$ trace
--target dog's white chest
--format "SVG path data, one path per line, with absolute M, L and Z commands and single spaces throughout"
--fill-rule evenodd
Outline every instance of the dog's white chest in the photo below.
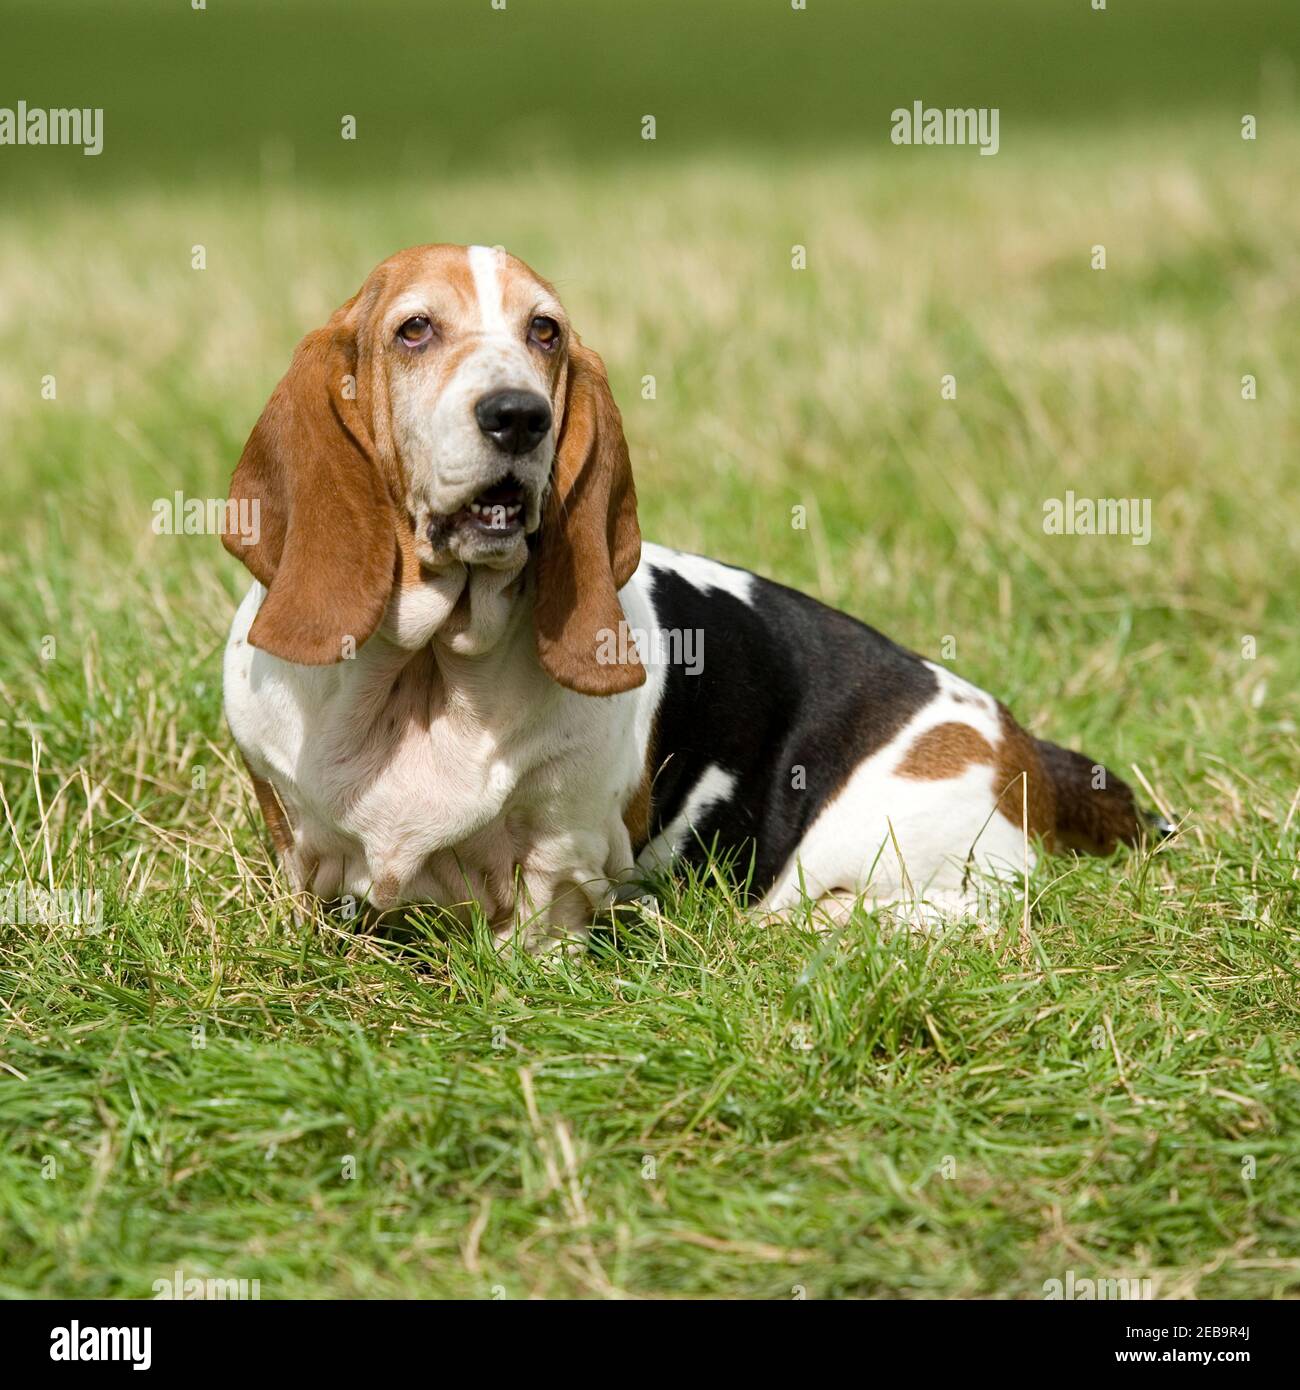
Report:
M 225 657 L 225 705 L 233 735 L 255 775 L 272 784 L 292 824 L 293 846 L 284 858 L 294 885 L 325 898 L 351 897 L 382 907 L 416 901 L 455 907 L 475 901 L 493 921 L 511 915 L 521 891 L 543 909 L 566 890 L 578 889 L 574 916 L 587 916 L 609 866 L 629 862 L 630 849 L 615 799 L 595 795 L 591 780 L 611 765 L 593 754 L 591 702 L 559 689 L 525 659 L 513 663 L 507 654 L 470 689 L 447 690 L 429 647 L 413 654 L 383 643 L 370 643 L 351 661 L 314 669 L 281 662 L 248 645 L 247 634 L 261 596 L 256 586 L 236 615 Z M 639 770 L 629 763 L 629 786 Z

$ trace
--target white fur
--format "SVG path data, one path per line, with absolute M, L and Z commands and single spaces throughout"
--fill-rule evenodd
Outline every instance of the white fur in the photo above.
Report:
M 641 563 L 673 572 L 697 589 L 720 589 L 747 603 L 751 602 L 755 577 L 749 572 L 726 565 L 706 557 L 676 551 L 656 544 L 644 543 Z
M 686 797 L 681 810 L 665 828 L 648 842 L 638 857 L 638 866 L 645 868 L 664 867 L 691 844 L 697 827 L 712 807 L 730 797 L 736 785 L 736 777 L 714 764 L 708 764 Z
M 643 779 L 648 738 L 665 673 L 648 666 L 646 683 L 634 691 L 598 700 L 555 685 L 537 663 L 529 592 L 507 598 L 499 572 L 461 569 L 394 592 L 383 626 L 351 659 L 329 667 L 295 666 L 249 645 L 246 636 L 266 591 L 254 583 L 236 614 L 225 653 L 225 713 L 237 743 L 255 774 L 272 783 L 293 825 L 294 842 L 286 863 L 293 887 L 329 898 L 348 896 L 384 909 L 408 902 L 435 902 L 468 914 L 468 902 L 477 901 L 503 939 L 518 930 L 530 947 L 581 934 L 632 867 L 633 853 L 622 813 Z M 392 683 L 420 648 L 431 643 L 437 669 L 436 704 L 427 729 L 408 727 L 386 742 L 375 740 L 392 707 Z M 471 612 L 490 614 L 484 629 L 444 638 L 440 630 L 466 583 L 471 585 Z M 634 577 L 621 596 L 630 624 L 648 626 L 655 622 L 643 582 Z
M 468 248 L 468 257 L 477 298 L 482 333 L 490 335 L 508 336 L 499 271 L 500 253 L 489 247 L 475 245 Z

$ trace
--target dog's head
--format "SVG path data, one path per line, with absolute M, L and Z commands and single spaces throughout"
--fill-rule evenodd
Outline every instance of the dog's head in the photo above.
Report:
M 640 542 L 635 494 L 621 421 L 600 357 L 580 343 L 553 288 L 513 256 L 489 248 L 430 245 L 401 252 L 378 265 L 357 294 L 301 342 L 244 448 L 232 480 L 229 516 L 256 505 L 257 540 L 230 529 L 222 541 L 269 590 L 249 636 L 254 646 L 303 665 L 336 663 L 370 637 L 384 616 L 393 587 L 458 565 L 511 570 L 536 565 L 534 615 L 540 661 L 558 682 L 587 694 L 610 694 L 642 683 L 641 665 L 598 662 L 599 634 L 623 621 L 617 593 L 639 563 Z

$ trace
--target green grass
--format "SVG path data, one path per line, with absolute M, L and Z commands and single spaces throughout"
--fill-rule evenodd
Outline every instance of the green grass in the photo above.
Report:
M 1149 1276 L 1160 1295 L 1263 1297 L 1300 1294 L 1300 1018 L 1297 1014 L 1300 509 L 1295 483 L 1300 367 L 1300 130 L 1283 104 L 1242 143 L 1227 47 L 1222 86 L 1200 115 L 1017 131 L 998 157 L 888 147 L 883 113 L 869 148 L 635 148 L 598 165 L 559 157 L 536 165 L 529 195 L 489 167 L 361 180 L 245 178 L 218 157 L 204 178 L 54 185 L 6 205 L 0 227 L 0 515 L 0 885 L 53 884 L 102 894 L 103 927 L 0 926 L 0 1294 L 146 1296 L 170 1272 L 261 1279 L 262 1296 L 1038 1296 L 1048 1278 Z M 295 343 L 397 246 L 433 239 L 502 242 L 556 281 L 582 335 L 605 355 L 626 418 L 647 536 L 751 566 L 853 611 L 909 644 L 996 691 L 1034 731 L 1088 749 L 1185 821 L 1177 842 L 1150 856 L 1049 860 L 1038 873 L 1028 940 L 1010 906 L 995 935 L 894 936 L 866 917 L 835 937 L 755 926 L 714 879 L 687 883 L 577 961 L 500 960 L 482 940 L 425 931 L 403 943 L 292 915 L 220 711 L 220 647 L 245 578 L 214 538 L 153 535 L 154 498 L 221 495 L 243 440 Z M 1044 535 L 1041 505 L 1065 494 L 1151 498 L 1152 543 Z

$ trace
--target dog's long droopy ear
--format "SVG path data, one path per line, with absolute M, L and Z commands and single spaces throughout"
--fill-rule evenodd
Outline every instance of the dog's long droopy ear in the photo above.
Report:
M 353 656 L 381 622 L 392 589 L 397 548 L 396 511 L 375 459 L 371 435 L 358 404 L 356 347 L 344 307 L 323 327 L 300 342 L 288 372 L 276 388 L 250 436 L 233 476 L 222 539 L 227 550 L 241 560 L 268 591 L 249 633 L 249 643 L 289 662 L 324 666 Z
M 641 539 L 637 520 L 635 491 L 621 417 L 611 393 L 603 363 L 596 353 L 575 342 L 569 354 L 566 406 L 542 522 L 538 551 L 535 621 L 539 658 L 544 668 L 561 685 L 584 694 L 609 696 L 643 684 L 646 674 L 628 633 L 617 593 L 639 564 Z

